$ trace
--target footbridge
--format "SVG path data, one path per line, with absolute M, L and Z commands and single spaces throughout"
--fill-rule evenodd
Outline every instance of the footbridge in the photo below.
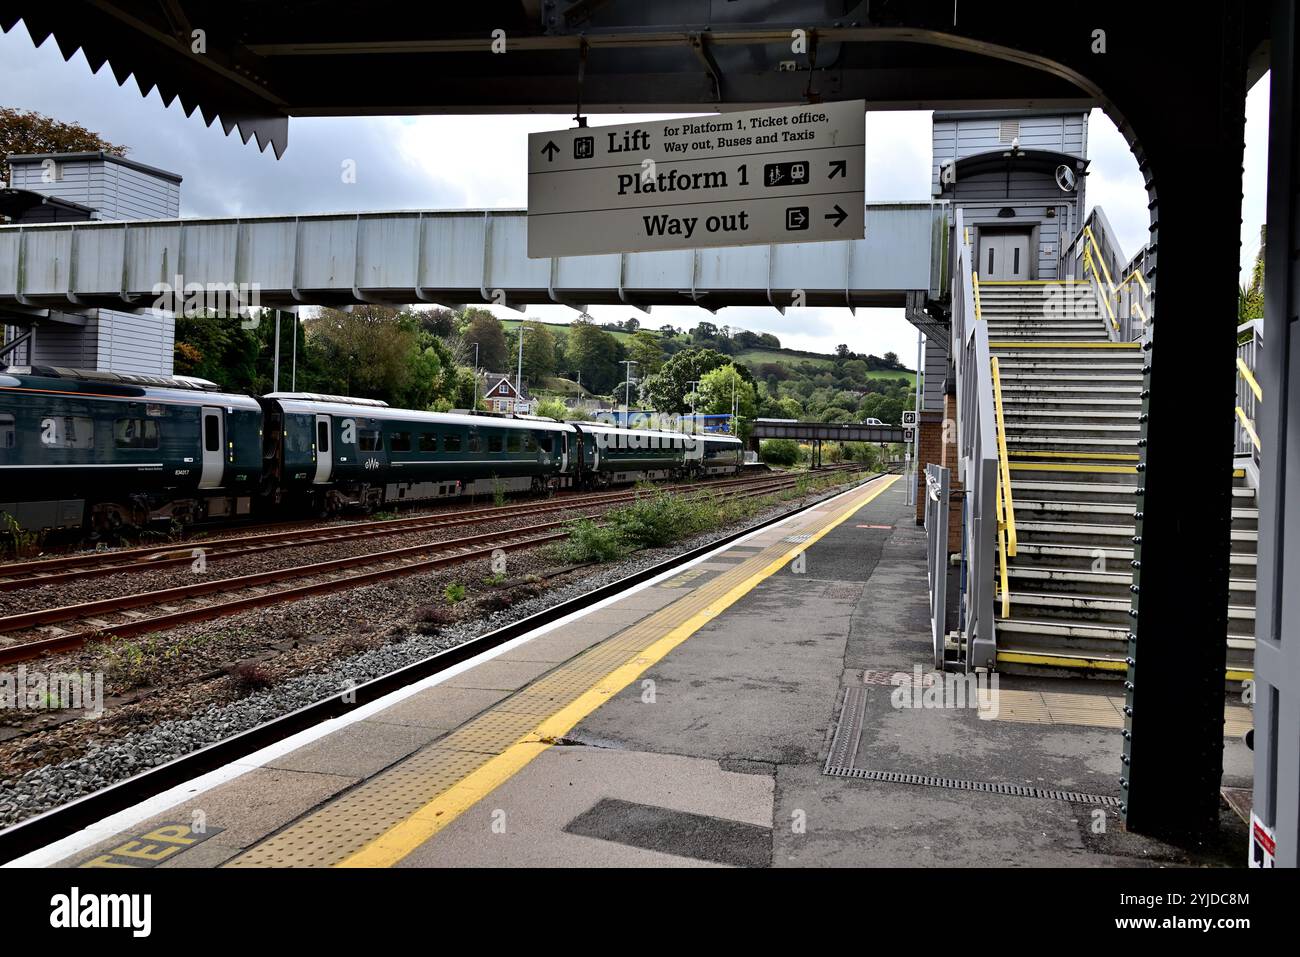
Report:
M 913 305 L 943 295 L 947 274 L 948 205 L 943 201 L 867 205 L 865 237 L 851 241 L 528 259 L 525 210 L 408 211 L 217 219 L 183 219 L 0 226 L 0 308 L 27 315 L 98 307 L 136 310 L 152 308 L 162 293 L 189 287 L 208 293 L 251 297 L 253 305 L 280 308 L 308 305 L 495 303 L 514 307 L 551 303 L 582 309 L 593 304 L 622 304 L 645 310 L 654 305 L 697 305 L 711 310 L 736 305 L 871 307 Z

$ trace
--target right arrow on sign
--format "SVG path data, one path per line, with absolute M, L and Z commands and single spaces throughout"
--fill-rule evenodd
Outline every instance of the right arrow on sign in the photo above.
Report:
M 846 178 L 847 160 L 834 160 L 830 162 L 830 171 L 828 179 L 833 179 L 838 175 Z
M 832 225 L 837 228 L 841 225 L 848 215 L 837 203 L 834 207 L 834 212 L 826 214 L 824 218 L 828 220 L 833 220 Z

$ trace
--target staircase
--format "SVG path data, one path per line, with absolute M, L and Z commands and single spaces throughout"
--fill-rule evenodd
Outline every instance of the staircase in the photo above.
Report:
M 1006 561 L 1011 614 L 1003 615 L 1002 595 L 995 603 L 999 669 L 1065 673 L 1123 672 L 1129 631 L 1135 502 L 1138 474 L 1143 353 L 1139 343 L 1112 343 L 1089 284 L 980 283 L 980 316 L 988 325 L 991 354 L 997 359 L 1018 546 Z M 1241 475 L 1235 480 L 1232 531 L 1232 575 L 1229 617 L 1229 677 L 1244 678 L 1253 665 L 1257 509 L 1254 494 Z

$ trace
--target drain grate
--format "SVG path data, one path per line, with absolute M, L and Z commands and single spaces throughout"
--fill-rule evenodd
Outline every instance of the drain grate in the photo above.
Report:
M 836 725 L 829 754 L 825 766 L 825 773 L 831 773 L 830 769 L 837 767 L 847 769 L 852 769 L 861 734 L 866 699 L 865 688 L 859 684 L 846 687 L 839 718 Z
M 823 773 L 832 776 L 899 784 L 989 793 L 1017 797 L 1024 797 L 1117 808 L 1121 806 L 1121 801 L 1114 797 L 1081 792 L 1007 784 L 962 780 L 902 772 L 864 769 L 842 766 L 832 766 L 828 764 Z
M 798 534 L 787 536 L 781 539 L 782 542 L 791 543 L 802 543 L 808 541 L 812 536 L 809 534 Z

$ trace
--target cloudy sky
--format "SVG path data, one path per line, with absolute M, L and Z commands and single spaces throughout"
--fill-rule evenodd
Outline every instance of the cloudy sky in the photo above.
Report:
M 120 88 L 106 66 L 95 76 L 80 53 L 65 63 L 52 40 L 36 49 L 22 26 L 0 36 L 0 105 L 38 111 L 61 120 L 77 122 L 130 149 L 130 158 L 182 174 L 182 216 L 243 216 L 369 210 L 526 206 L 526 134 L 571 125 L 569 116 L 298 118 L 290 120 L 289 149 L 282 160 L 223 134 L 218 124 L 206 129 L 197 112 L 187 119 L 177 103 L 166 109 L 156 92 L 143 99 L 133 81 Z M 916 333 L 897 309 L 859 310 L 855 317 L 843 309 L 789 310 L 784 317 L 771 308 L 726 308 L 711 322 L 777 334 L 785 345 L 828 352 L 841 341 L 857 352 L 896 352 L 911 366 L 916 352 Z M 867 200 L 874 201 L 927 199 L 930 187 L 930 118 L 928 112 L 880 112 L 867 114 Z M 1128 255 L 1148 239 L 1146 197 L 1135 161 L 1111 121 L 1095 110 L 1090 124 L 1088 201 L 1104 208 Z M 1267 83 L 1260 82 L 1249 96 L 1242 262 L 1247 268 L 1254 258 L 1263 217 L 1267 130 Z M 710 315 L 692 307 L 657 307 L 642 323 L 690 326 Z M 576 314 L 563 306 L 530 307 L 527 314 L 551 321 L 569 321 Z M 621 320 L 634 311 L 615 306 L 591 308 L 598 321 Z M 355 161 L 356 183 L 344 183 L 341 172 L 345 160 Z M 636 116 L 592 117 L 592 124 L 633 122 Z

